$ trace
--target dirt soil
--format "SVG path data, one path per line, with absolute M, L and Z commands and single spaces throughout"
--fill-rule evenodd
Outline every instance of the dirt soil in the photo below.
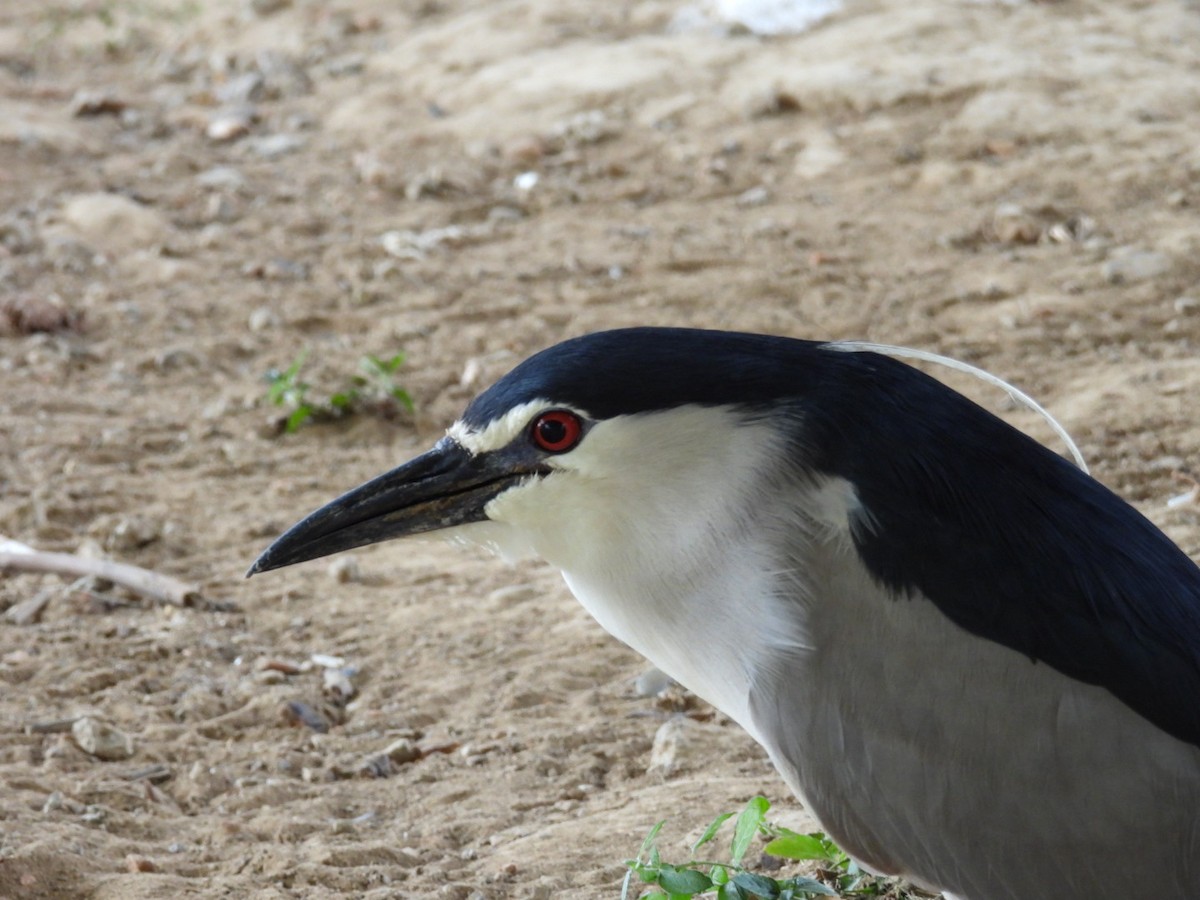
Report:
M 802 35 L 769 38 L 704 24 L 665 0 L 599 4 L 580 0 L 4 0 L 0 31 L 0 533 L 41 550 L 103 555 L 197 583 L 203 599 L 180 607 L 53 576 L 7 575 L 0 591 L 0 897 L 273 897 L 616 898 L 624 860 L 655 821 L 670 816 L 662 846 L 678 858 L 707 821 L 762 791 L 785 821 L 805 821 L 761 752 L 737 727 L 677 691 L 654 697 L 633 683 L 648 665 L 599 630 L 548 569 L 438 544 L 392 544 L 243 581 L 243 571 L 270 539 L 310 509 L 432 444 L 473 394 L 533 350 L 584 331 L 633 324 L 676 324 L 917 345 L 984 365 L 1038 396 L 1076 437 L 1096 474 L 1198 557 L 1200 442 L 1200 10 L 1194 2 L 858 0 Z M 395 380 L 414 397 L 415 415 L 374 405 L 342 420 L 282 434 L 265 378 L 302 356 L 311 398 L 340 390 L 365 355 L 408 354 Z M 84 716 L 121 732 L 96 756 L 70 728 Z M 1048 431 L 985 388 L 967 390 L 1042 438 Z M 674 736 L 652 761 L 654 734 L 668 721 Z

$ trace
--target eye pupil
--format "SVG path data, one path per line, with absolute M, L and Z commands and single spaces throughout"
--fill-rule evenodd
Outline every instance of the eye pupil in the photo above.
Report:
M 561 421 L 555 420 L 543 420 L 539 425 L 539 436 L 544 444 L 557 445 L 565 439 L 567 432 L 566 426 Z
M 583 428 L 581 419 L 574 413 L 566 410 L 552 410 L 541 415 L 535 420 L 532 430 L 532 441 L 542 450 L 552 453 L 562 453 L 572 449 L 581 440 Z

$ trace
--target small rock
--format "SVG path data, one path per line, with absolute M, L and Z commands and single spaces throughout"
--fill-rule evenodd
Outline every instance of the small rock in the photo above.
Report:
M 232 191 L 239 190 L 245 186 L 245 178 L 238 169 L 228 166 L 217 166 L 206 170 L 195 176 L 196 183 L 200 186 L 210 189 L 220 189 Z
M 82 822 L 91 825 L 102 825 L 107 819 L 108 812 L 104 807 L 97 805 L 88 805 L 80 817 Z
M 634 693 L 639 697 L 647 698 L 656 696 L 664 691 L 673 683 L 671 677 L 656 668 L 651 668 L 637 677 L 634 682 Z
M 269 658 L 260 660 L 257 664 L 258 671 L 272 671 L 280 673 L 286 676 L 292 676 L 297 675 L 303 672 L 305 668 L 283 660 Z
M 741 207 L 755 207 L 764 205 L 771 200 L 771 193 L 766 187 L 761 185 L 747 190 L 737 197 L 736 204 Z
M 49 813 L 61 809 L 65 804 L 64 794 L 60 791 L 54 791 L 47 796 L 42 808 L 42 813 Z
M 597 144 L 620 134 L 620 126 L 611 120 L 603 110 L 593 109 L 575 114 L 556 124 L 552 130 L 552 136 L 574 144 Z
M 242 268 L 242 272 L 245 276 L 270 281 L 287 281 L 306 280 L 309 276 L 309 268 L 305 263 L 278 257 L 264 261 L 247 262 Z
M 71 733 L 76 744 L 85 752 L 100 759 L 108 761 L 127 759 L 134 754 L 134 743 L 132 737 L 112 726 L 98 719 L 85 716 L 75 721 L 72 726 Z
M 261 332 L 279 327 L 281 323 L 280 317 L 269 307 L 257 307 L 250 315 L 247 323 L 251 332 Z
M 347 777 L 387 778 L 393 776 L 401 766 L 409 764 L 422 758 L 423 754 L 413 741 L 407 738 L 400 738 L 388 745 L 381 753 L 375 754 L 360 762 L 347 767 L 343 774 Z
M 327 733 L 331 725 L 329 719 L 319 710 L 306 703 L 299 701 L 292 701 L 285 704 L 282 710 L 282 717 L 284 721 L 293 726 L 302 725 L 318 733 Z
M 384 748 L 381 754 L 396 764 L 405 764 L 419 760 L 423 754 L 413 741 L 407 738 L 399 738 Z
M 250 142 L 249 147 L 251 152 L 264 159 L 275 159 L 295 152 L 303 148 L 307 142 L 302 136 L 287 134 L 274 134 L 261 137 Z
M 361 583 L 363 579 L 361 567 L 357 559 L 351 556 L 338 557 L 328 565 L 327 571 L 329 576 L 338 584 L 355 583 Z
M 1113 284 L 1133 283 L 1152 279 L 1168 273 L 1172 267 L 1172 261 L 1170 257 L 1160 252 L 1140 249 L 1135 247 L 1126 246 L 1115 248 L 1102 266 L 1102 276 L 1109 282 Z
M 524 135 L 511 140 L 502 147 L 501 152 L 504 158 L 518 164 L 527 166 L 539 162 L 547 153 L 546 142 L 536 135 Z
M 369 811 L 358 816 L 342 818 L 334 818 L 330 823 L 333 832 L 337 834 L 346 833 L 352 833 L 358 830 L 362 826 L 371 823 L 378 815 L 373 811 Z
M 478 382 L 481 372 L 481 365 L 478 357 L 470 357 L 464 365 L 459 381 L 461 387 L 469 389 L 473 388 Z
M 140 515 L 118 517 L 115 522 L 106 516 L 99 519 L 88 529 L 91 535 L 102 539 L 104 549 L 111 553 L 122 555 L 133 552 L 159 540 L 162 535 L 162 524 L 156 520 Z
M 218 114 L 211 119 L 205 131 L 207 137 L 212 141 L 218 143 L 225 143 L 233 141 L 248 134 L 256 118 L 252 112 L 245 111 L 223 112 Z
M 108 114 L 113 115 L 120 115 L 126 108 L 126 103 L 115 96 L 112 92 L 105 90 L 92 90 L 84 89 L 77 92 L 71 102 L 72 115 L 79 117 L 90 117 Z
M 121 253 L 132 250 L 156 246 L 163 242 L 169 227 L 165 220 L 154 210 L 120 194 L 100 192 L 74 196 L 63 205 L 62 214 L 63 222 L 88 244 L 110 253 Z
M 323 690 L 335 702 L 343 704 L 355 696 L 356 690 L 345 669 L 323 669 Z
M 992 220 L 992 229 L 998 242 L 1012 244 L 1034 244 L 1041 238 L 1042 230 L 1037 221 L 1021 207 L 1015 204 L 1002 204 L 995 210 Z
M 310 658 L 311 663 L 317 667 L 324 668 L 340 669 L 345 667 L 347 663 L 343 657 L 320 653 L 313 653 Z
M 0 333 L 10 333 L 24 335 L 39 333 L 52 333 L 71 330 L 78 330 L 82 322 L 82 315 L 68 309 L 56 299 L 26 294 L 19 294 L 0 301 Z
M 650 757 L 647 772 L 668 776 L 676 770 L 679 764 L 680 751 L 685 741 L 684 732 L 687 720 L 681 717 L 675 717 L 663 723 L 656 732 L 650 753 Z
M 466 243 L 471 234 L 465 227 L 454 225 L 419 232 L 408 230 L 394 230 L 383 233 L 380 237 L 380 244 L 388 254 L 401 259 L 422 259 L 429 253 L 445 246 L 458 247 Z
M 131 853 L 126 855 L 125 861 L 126 870 L 131 873 L 149 873 L 158 871 L 156 864 L 151 860 L 147 858 L 136 854 Z

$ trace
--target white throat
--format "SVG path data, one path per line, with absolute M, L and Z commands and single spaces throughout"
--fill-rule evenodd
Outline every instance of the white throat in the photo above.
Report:
M 848 523 L 857 499 L 844 481 L 787 485 L 778 478 L 779 430 L 768 423 L 750 424 L 729 409 L 694 406 L 598 422 L 579 449 L 558 459 L 557 471 L 545 478 L 504 492 L 486 510 L 492 520 L 463 535 L 491 544 L 506 555 L 538 554 L 560 569 L 574 595 L 607 631 L 642 654 L 666 673 L 728 715 L 761 740 L 748 706 L 751 686 L 760 671 L 808 648 L 803 615 L 797 615 L 796 587 L 805 577 L 785 550 L 795 551 L 798 533 L 826 543 L 834 532 L 848 537 Z M 798 510 L 807 510 L 816 518 L 798 522 Z

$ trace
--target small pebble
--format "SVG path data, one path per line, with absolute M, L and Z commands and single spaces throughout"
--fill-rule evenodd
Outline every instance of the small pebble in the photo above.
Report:
M 1172 267 L 1172 259 L 1164 253 L 1126 246 L 1115 248 L 1102 266 L 1102 274 L 1106 281 L 1113 284 L 1133 283 L 1152 279 L 1168 273 Z
M 251 152 L 264 159 L 275 159 L 295 152 L 303 148 L 307 142 L 303 137 L 289 134 L 275 134 L 261 137 L 256 139 L 249 144 Z
M 299 674 L 304 671 L 303 667 L 294 664 L 286 661 L 269 658 L 258 661 L 257 668 L 261 671 L 272 671 L 280 673 L 287 676 L 291 676 Z
M 210 121 L 206 129 L 206 136 L 211 140 L 218 143 L 231 142 L 248 134 L 254 119 L 254 115 L 246 112 L 221 113 Z
M 293 725 L 303 725 L 315 732 L 322 733 L 328 733 L 330 726 L 328 719 L 318 710 L 306 703 L 299 701 L 292 701 L 285 704 L 282 711 L 282 715 L 285 721 Z M 306 782 L 312 779 L 305 777 Z
M 216 166 L 202 172 L 195 176 L 196 183 L 200 186 L 210 189 L 239 190 L 245 186 L 246 180 L 239 170 L 229 166 Z
M 338 703 L 344 703 L 354 697 L 356 691 L 349 677 L 344 669 L 330 669 L 323 669 L 323 687 L 326 694 Z
M 71 104 L 72 115 L 79 117 L 90 117 L 108 114 L 113 115 L 120 115 L 126 108 L 126 103 L 108 90 L 82 89 L 77 92 L 72 99 Z
M 93 717 L 86 716 L 74 721 L 71 730 L 72 736 L 76 744 L 85 752 L 100 759 L 108 761 L 127 759 L 134 754 L 134 743 L 131 737 L 113 726 Z
M 992 229 L 998 242 L 1010 244 L 1034 244 L 1041 238 L 1042 230 L 1037 221 L 1020 206 L 1015 204 L 1002 204 L 995 209 L 992 221 Z
M 688 721 L 681 717 L 675 717 L 661 724 L 655 735 L 647 768 L 647 772 L 666 776 L 671 774 L 678 768 L 680 752 L 685 741 L 684 730 Z
M 155 872 L 158 870 L 156 864 L 151 860 L 146 857 L 131 853 L 126 855 L 125 860 L 126 871 L 133 873 L 144 873 Z
M 419 748 L 409 738 L 399 738 L 384 748 L 383 755 L 387 757 L 393 762 L 399 764 L 409 763 L 420 759 L 422 754 Z
M 634 691 L 637 696 L 645 698 L 657 696 L 672 685 L 672 678 L 656 668 L 651 668 L 637 677 L 634 682 Z
M 337 583 L 341 584 L 352 583 L 361 583 L 363 579 L 361 568 L 357 558 L 350 556 L 341 556 L 332 561 L 327 568 L 328 575 Z
M 280 325 L 280 318 L 274 311 L 267 307 L 258 307 L 250 315 L 248 319 L 248 326 L 251 331 L 256 333 L 276 328 Z
M 107 812 L 103 807 L 96 805 L 89 805 L 85 809 L 81 816 L 81 820 L 86 824 L 95 825 L 102 825 L 107 819 Z
M 736 204 L 741 207 L 755 207 L 764 205 L 771 200 L 771 193 L 766 187 L 760 185 L 744 192 L 736 199 Z

